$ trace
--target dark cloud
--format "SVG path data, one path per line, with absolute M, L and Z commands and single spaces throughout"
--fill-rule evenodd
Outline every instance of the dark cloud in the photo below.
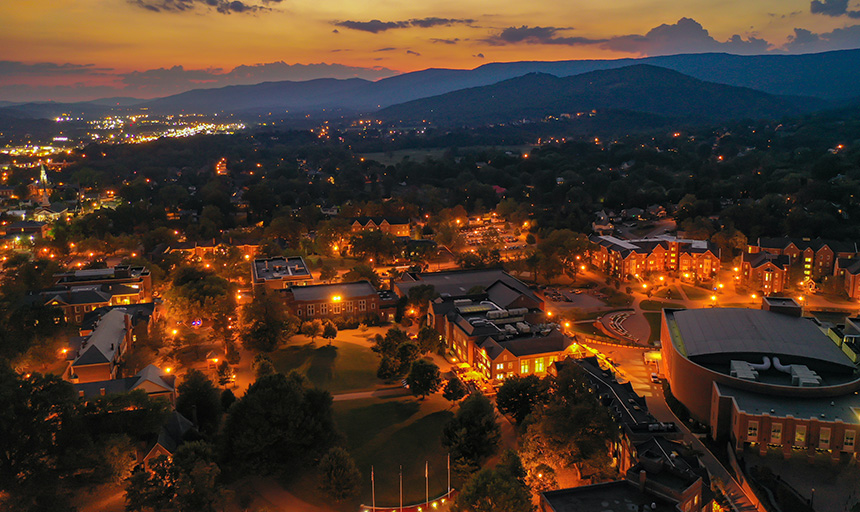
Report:
M 676 24 L 664 24 L 654 28 L 644 35 L 630 35 L 615 37 L 601 43 L 601 47 L 615 51 L 633 53 L 644 56 L 663 55 L 686 53 L 725 52 L 736 54 L 758 54 L 766 52 L 771 48 L 770 43 L 762 39 L 751 36 L 744 40 L 740 35 L 733 35 L 728 41 L 722 42 L 715 40 L 703 26 L 691 18 L 681 18 Z
M 0 82 L 4 77 L 21 76 L 48 76 L 71 75 L 85 75 L 104 74 L 113 70 L 110 68 L 98 68 L 91 64 L 83 64 L 85 65 L 67 63 L 61 64 L 45 62 L 29 64 L 15 61 L 0 61 Z
M 429 28 L 437 26 L 449 26 L 457 24 L 463 24 L 470 25 L 475 21 L 471 19 L 456 19 L 432 17 L 427 18 L 413 19 L 402 21 L 383 21 L 376 19 L 368 21 L 353 21 L 349 20 L 332 22 L 335 26 L 373 33 L 377 33 L 393 29 L 407 28 L 412 27 L 425 28 Z
M 794 35 L 790 36 L 784 48 L 791 53 L 809 53 L 836 50 L 860 48 L 860 24 L 848 27 L 836 29 L 830 32 L 824 33 L 814 33 L 806 29 L 800 28 L 794 28 Z
M 848 9 L 849 0 L 812 0 L 810 7 L 811 14 L 820 14 L 833 17 L 847 16 L 851 18 L 860 18 L 860 11 Z
M 182 12 L 194 10 L 198 7 L 212 9 L 223 14 L 256 12 L 261 11 L 272 10 L 268 7 L 262 6 L 256 3 L 251 3 L 238 0 L 127 0 L 128 2 L 141 8 L 155 12 Z M 276 3 L 280 3 L 281 0 L 262 0 L 264 4 Z
M 397 50 L 397 48 L 393 47 L 388 47 L 384 48 L 381 48 L 373 50 L 375 52 L 384 52 Z
M 603 39 L 592 39 L 581 37 L 568 37 L 559 35 L 560 32 L 572 30 L 572 28 L 546 27 L 534 26 L 536 27 L 523 26 L 519 27 L 510 27 L 506 28 L 496 35 L 492 36 L 484 41 L 493 45 L 521 44 L 545 44 L 568 45 L 572 46 L 594 44 L 606 41 Z
M 418 52 L 413 51 L 411 50 L 407 50 L 406 53 L 407 54 L 418 56 L 422 55 Z
M 484 54 L 480 53 L 473 55 L 473 57 L 484 59 L 485 58 Z
M 433 38 L 429 40 L 433 43 L 438 43 L 452 45 L 457 44 L 460 40 L 459 38 L 447 39 Z

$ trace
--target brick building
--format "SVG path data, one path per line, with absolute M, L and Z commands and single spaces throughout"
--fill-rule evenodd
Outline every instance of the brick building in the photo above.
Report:
M 782 292 L 788 283 L 789 275 L 790 258 L 786 255 L 777 255 L 767 252 L 744 253 L 742 257 L 740 280 L 740 285 L 750 289 L 754 289 L 766 295 Z
M 626 282 L 649 273 L 661 273 L 692 280 L 709 281 L 713 279 L 720 267 L 720 250 L 708 241 L 700 240 L 679 239 L 671 236 L 662 236 L 648 239 L 624 240 L 611 236 L 602 235 L 590 237 L 595 246 L 590 252 L 591 264 L 600 271 Z
M 282 290 L 294 286 L 311 284 L 314 279 L 302 257 L 275 257 L 271 258 L 256 259 L 251 262 L 251 281 L 255 292 L 263 288 L 271 290 Z
M 54 274 L 55 288 L 71 289 L 75 287 L 98 285 L 124 285 L 140 291 L 140 302 L 152 302 L 152 283 L 150 271 L 144 267 L 140 266 L 119 265 L 112 268 L 100 269 L 79 270 L 71 272 Z
M 818 280 L 825 276 L 832 275 L 838 258 L 857 258 L 860 254 L 857 244 L 853 242 L 844 242 L 820 239 L 781 237 L 783 238 L 760 238 L 747 246 L 747 252 L 753 254 L 761 252 L 767 252 L 771 254 L 788 256 L 792 265 L 799 263 L 802 267 L 803 275 L 808 278 Z
M 367 281 L 358 282 L 314 285 L 292 287 L 280 292 L 288 310 L 302 320 L 321 318 L 377 316 L 384 320 L 392 319 L 396 308 L 397 298 L 392 292 L 386 290 L 378 291 Z
M 410 236 L 410 227 L 408 219 L 392 217 L 360 217 L 353 219 L 351 225 L 351 230 L 355 232 L 378 229 L 384 233 L 398 237 L 406 237 Z

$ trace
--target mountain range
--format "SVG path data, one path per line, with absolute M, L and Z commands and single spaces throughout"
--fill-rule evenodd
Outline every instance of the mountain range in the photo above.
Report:
M 726 117 L 786 114 L 839 104 L 860 97 L 860 50 L 843 50 L 815 54 L 742 56 L 719 53 L 675 55 L 635 59 L 492 63 L 471 70 L 431 69 L 408 73 L 372 82 L 360 79 L 322 79 L 299 82 L 287 81 L 194 90 L 159 99 L 136 102 L 131 98 L 113 98 L 73 104 L 40 103 L 0 106 L 0 116 L 23 117 L 52 117 L 68 111 L 99 115 L 107 109 L 146 109 L 155 113 L 191 112 L 205 114 L 215 113 L 293 115 L 309 113 L 326 116 L 367 114 L 398 105 L 399 109 L 381 111 L 387 116 L 435 105 L 435 117 L 442 120 L 445 101 L 458 101 L 457 91 L 480 98 L 489 91 L 508 96 L 509 101 L 524 102 L 519 109 L 506 109 L 506 114 L 543 112 L 543 107 L 579 110 L 614 108 L 677 117 L 694 116 L 703 107 L 701 118 L 721 119 Z M 587 75 L 589 80 L 613 82 L 614 92 L 599 95 L 576 80 L 557 80 Z M 654 67 L 676 72 L 661 77 L 674 83 L 649 83 L 647 96 L 635 81 L 656 78 Z M 514 87 L 528 87 L 528 96 L 514 94 Z M 482 92 L 466 90 L 488 86 L 499 88 Z M 706 98 L 720 98 L 719 103 L 701 104 Z M 497 108 L 493 102 L 481 102 L 487 108 Z M 715 85 L 730 86 L 735 89 L 718 89 Z M 671 98 L 657 98 L 661 94 L 671 94 Z M 505 116 L 490 116 L 485 118 L 499 119 Z M 799 101 L 797 97 L 815 98 Z M 610 101 L 624 101 L 610 105 Z

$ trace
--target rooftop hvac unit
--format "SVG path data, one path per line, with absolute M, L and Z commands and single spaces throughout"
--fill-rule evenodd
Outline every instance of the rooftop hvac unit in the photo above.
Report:
M 473 302 L 469 299 L 457 299 L 455 300 L 454 301 L 454 305 L 456 306 L 460 306 L 469 305 Z

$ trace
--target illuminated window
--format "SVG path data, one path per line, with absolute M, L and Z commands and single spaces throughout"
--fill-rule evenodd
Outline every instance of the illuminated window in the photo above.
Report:
M 529 373 L 529 362 L 528 360 L 524 360 L 522 361 L 521 362 L 521 374 L 525 374 Z
M 820 429 L 819 440 L 819 449 L 826 450 L 830 449 L 830 441 L 831 429 L 827 427 L 823 427 Z
M 844 441 L 843 446 L 846 451 L 853 451 L 855 442 L 856 431 L 852 430 L 846 430 L 844 436 Z
M 795 429 L 795 446 L 801 446 L 805 445 L 807 428 L 805 425 L 797 425 Z
M 771 437 L 770 442 L 776 444 L 781 443 L 782 427 L 782 423 L 773 423 L 771 430 Z
M 747 442 L 757 442 L 758 432 L 758 421 L 749 421 L 748 424 Z
M 504 365 L 503 363 L 499 363 L 497 364 L 496 365 L 496 370 L 502 370 L 504 369 Z
M 535 372 L 541 373 L 540 372 L 545 372 L 544 363 L 544 359 L 542 358 L 537 358 L 535 361 Z

